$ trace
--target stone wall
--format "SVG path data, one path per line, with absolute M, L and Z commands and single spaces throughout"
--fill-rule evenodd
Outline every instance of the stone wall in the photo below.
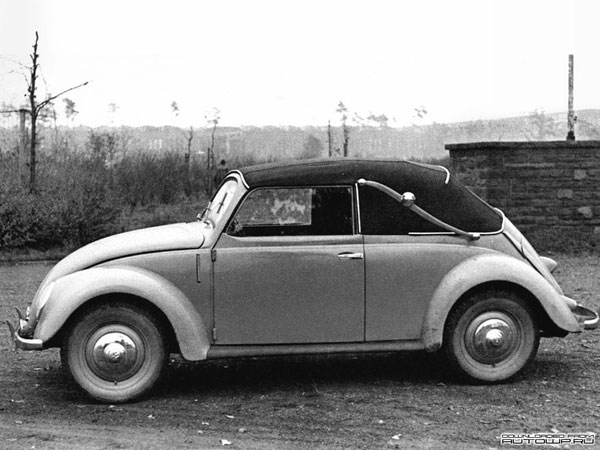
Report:
M 491 142 L 445 145 L 450 154 L 450 169 L 454 176 L 480 196 L 501 209 L 525 234 L 533 243 L 548 249 L 563 249 L 567 246 L 577 248 L 594 247 L 600 239 L 600 141 L 553 141 L 549 142 Z

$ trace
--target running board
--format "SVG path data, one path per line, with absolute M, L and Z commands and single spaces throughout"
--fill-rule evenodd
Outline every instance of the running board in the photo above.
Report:
M 208 351 L 207 359 L 264 356 L 297 355 L 324 354 L 347 353 L 378 352 L 412 351 L 419 350 L 425 350 L 424 344 L 419 340 L 412 340 L 408 341 L 388 341 L 332 344 L 296 344 L 292 345 L 288 344 L 272 345 L 212 345 Z

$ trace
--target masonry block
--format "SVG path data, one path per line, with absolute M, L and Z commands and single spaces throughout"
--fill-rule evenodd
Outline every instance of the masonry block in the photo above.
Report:
M 578 208 L 577 207 L 577 212 L 584 217 L 584 218 L 589 219 L 593 218 L 593 211 L 591 206 L 583 206 Z
M 572 199 L 573 197 L 573 190 L 571 189 L 558 189 L 556 192 L 556 194 L 557 198 L 562 199 Z

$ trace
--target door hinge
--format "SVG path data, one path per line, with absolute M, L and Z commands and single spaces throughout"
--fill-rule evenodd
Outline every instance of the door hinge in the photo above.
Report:
M 217 257 L 217 250 L 215 249 L 211 249 L 211 259 L 213 262 L 216 261 Z
M 216 328 L 212 328 L 212 336 L 213 342 L 216 342 L 217 340 L 217 328 L 215 327 Z

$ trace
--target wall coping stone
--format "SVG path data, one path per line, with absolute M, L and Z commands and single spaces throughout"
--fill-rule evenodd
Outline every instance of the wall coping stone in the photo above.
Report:
M 452 152 L 457 151 L 486 150 L 493 150 L 497 151 L 531 149 L 529 150 L 558 149 L 566 149 L 575 150 L 579 148 L 596 148 L 600 149 L 600 140 L 565 141 L 513 141 L 491 142 L 458 143 L 445 145 L 445 149 Z

